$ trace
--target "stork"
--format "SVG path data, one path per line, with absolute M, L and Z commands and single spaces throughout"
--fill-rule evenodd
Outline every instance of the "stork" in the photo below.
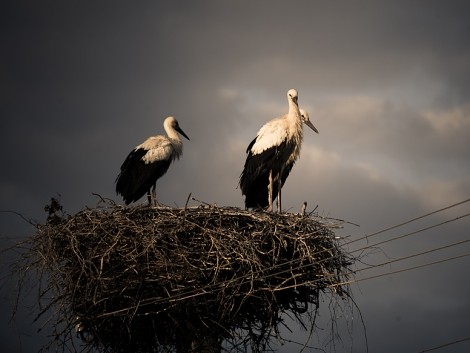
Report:
M 245 197 L 245 208 L 268 208 L 269 211 L 273 211 L 273 203 L 277 196 L 278 212 L 281 212 L 281 190 L 295 162 L 299 156 L 303 137 L 303 123 L 317 133 L 319 132 L 310 121 L 308 113 L 304 110 L 299 110 L 298 103 L 298 92 L 294 89 L 290 89 L 287 94 L 289 109 L 287 114 L 269 121 L 258 132 L 256 138 L 251 141 L 246 150 L 247 156 L 243 170 L 241 174 L 239 183 L 242 193 Z
M 127 205 L 139 199 L 147 193 L 149 205 L 156 204 L 156 181 L 166 173 L 172 161 L 181 157 L 183 146 L 179 133 L 189 140 L 188 137 L 179 126 L 178 122 L 174 117 L 170 116 L 164 120 L 163 126 L 167 136 L 160 135 L 150 137 L 131 151 L 121 166 L 119 175 L 116 179 L 116 192 L 122 196 Z

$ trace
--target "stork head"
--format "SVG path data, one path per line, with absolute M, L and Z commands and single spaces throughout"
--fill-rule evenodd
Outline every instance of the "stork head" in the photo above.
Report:
M 295 89 L 291 89 L 287 92 L 287 96 L 288 100 L 294 102 L 297 106 L 298 102 L 298 93 Z
M 166 118 L 164 122 L 164 127 L 167 132 L 168 130 L 169 129 L 174 130 L 181 134 L 183 136 L 188 140 L 190 140 L 189 138 L 179 126 L 179 124 L 177 120 L 172 116 L 170 116 Z
M 305 124 L 309 127 L 314 131 L 317 133 L 319 133 L 315 126 L 311 123 L 309 119 L 309 115 L 307 111 L 303 109 L 299 109 L 301 115 L 302 121 Z

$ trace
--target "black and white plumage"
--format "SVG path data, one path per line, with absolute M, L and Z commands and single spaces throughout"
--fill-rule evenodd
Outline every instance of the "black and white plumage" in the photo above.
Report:
M 294 89 L 290 89 L 287 94 L 289 110 L 287 114 L 269 121 L 258 132 L 256 138 L 251 141 L 246 150 L 247 156 L 243 171 L 241 174 L 239 183 L 242 193 L 245 197 L 245 208 L 268 208 L 269 212 L 273 210 L 273 203 L 277 196 L 278 212 L 281 212 L 281 190 L 295 162 L 299 156 L 303 137 L 303 123 L 318 133 L 318 131 L 310 121 L 307 112 L 298 108 L 298 92 Z
M 136 201 L 147 193 L 149 204 L 156 203 L 156 181 L 166 173 L 172 161 L 181 157 L 183 146 L 179 133 L 189 140 L 188 136 L 185 134 L 174 117 L 170 116 L 165 119 L 163 125 L 167 136 L 160 135 L 150 137 L 131 151 L 121 166 L 120 173 L 116 180 L 116 192 L 122 196 L 126 204 Z

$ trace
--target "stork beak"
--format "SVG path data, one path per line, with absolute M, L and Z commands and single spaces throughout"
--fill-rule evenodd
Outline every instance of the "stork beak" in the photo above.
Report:
M 315 132 L 318 134 L 319 133 L 315 126 L 310 122 L 312 121 L 306 121 L 305 124 L 309 127 Z
M 178 126 L 174 129 L 178 132 L 188 140 L 190 140 L 189 138 L 179 126 Z
M 298 97 L 296 96 L 292 98 L 293 102 L 298 105 Z

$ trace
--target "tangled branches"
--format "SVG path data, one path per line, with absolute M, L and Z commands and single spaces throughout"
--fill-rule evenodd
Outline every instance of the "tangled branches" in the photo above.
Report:
M 337 225 L 318 216 L 251 212 L 229 207 L 195 207 L 180 209 L 161 207 L 124 207 L 109 203 L 103 208 L 86 209 L 74 215 L 64 214 L 60 205 L 54 200 L 46 209 L 49 214 L 47 224 L 37 226 L 37 231 L 29 240 L 29 249 L 26 255 L 27 267 L 36 269 L 44 278 L 40 295 L 44 310 L 54 307 L 56 314 L 53 320 L 57 333 L 56 337 L 64 347 L 71 342 L 76 330 L 82 337 L 85 349 L 108 352 L 173 352 L 220 351 L 223 340 L 225 349 L 232 350 L 250 345 L 253 352 L 264 350 L 273 334 L 279 335 L 282 313 L 289 312 L 300 320 L 318 309 L 320 292 L 329 292 L 347 298 L 349 288 L 345 285 L 352 260 L 342 250 L 335 239 L 333 230 Z

